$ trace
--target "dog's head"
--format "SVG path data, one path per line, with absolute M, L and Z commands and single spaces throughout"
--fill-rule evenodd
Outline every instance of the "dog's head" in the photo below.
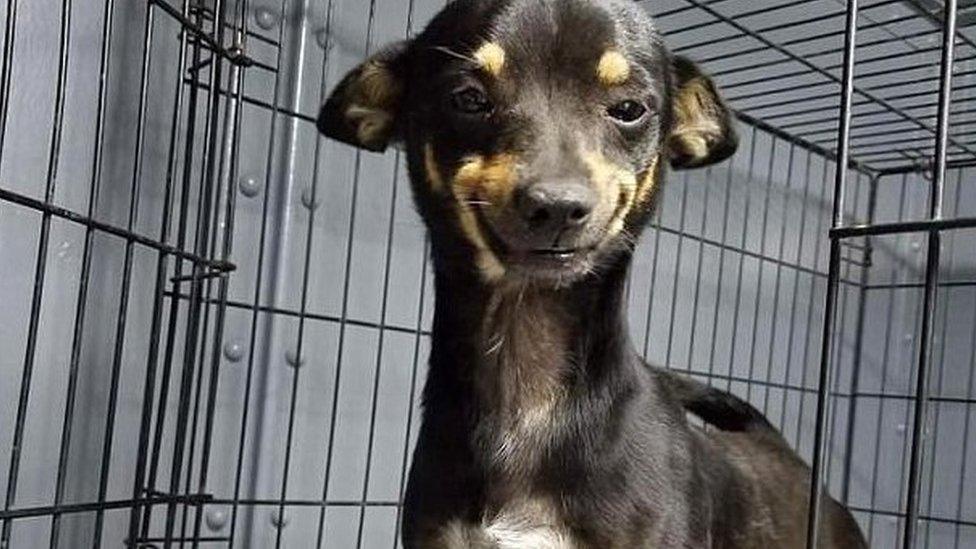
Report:
M 434 238 L 435 253 L 475 269 L 484 281 L 531 280 L 547 283 L 565 283 L 580 279 L 627 254 L 652 211 L 666 164 L 674 168 L 700 167 L 720 161 L 733 154 L 737 143 L 730 115 L 713 82 L 690 61 L 670 55 L 648 15 L 630 0 L 459 0 L 446 7 L 417 38 L 381 50 L 345 77 L 322 109 L 317 125 L 326 136 L 372 151 L 383 151 L 391 142 L 405 145 L 417 204 Z

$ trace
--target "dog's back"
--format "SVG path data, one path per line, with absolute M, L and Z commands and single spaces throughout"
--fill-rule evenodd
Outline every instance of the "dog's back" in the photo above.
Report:
M 746 529 L 731 547 L 758 548 L 781 547 L 805 547 L 811 471 L 760 411 L 747 402 L 730 393 L 663 369 L 651 368 L 673 403 L 701 419 L 709 427 L 702 429 L 690 426 L 694 436 L 703 447 L 712 449 L 711 458 L 729 462 L 743 482 L 738 487 L 737 497 L 748 504 L 752 516 L 757 517 L 753 528 Z M 856 548 L 866 547 L 858 526 L 849 511 L 828 496 L 823 496 L 819 546 L 826 548 Z
M 747 530 L 747 538 L 735 546 L 746 548 L 766 548 L 771 547 L 794 548 L 805 547 L 807 528 L 807 508 L 809 501 L 810 468 L 798 458 L 794 452 L 783 444 L 780 435 L 774 432 L 763 433 L 752 431 L 735 432 L 712 430 L 701 434 L 719 448 L 723 457 L 733 465 L 750 488 L 746 497 L 753 507 L 753 513 L 761 517 L 763 522 Z M 856 548 L 866 547 L 859 529 L 850 513 L 828 495 L 821 500 L 820 548 Z

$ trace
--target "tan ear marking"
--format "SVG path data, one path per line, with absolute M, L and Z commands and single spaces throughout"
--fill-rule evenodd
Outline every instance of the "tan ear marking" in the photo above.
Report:
M 678 132 L 692 130 L 705 133 L 720 133 L 721 129 L 714 117 L 719 108 L 714 102 L 707 81 L 699 77 L 691 80 L 684 85 L 676 96 L 675 101 L 676 124 Z
M 630 65 L 627 59 L 620 52 L 611 49 L 605 52 L 601 57 L 598 63 L 596 71 L 598 80 L 605 86 L 614 86 L 622 84 L 630 78 Z
M 686 156 L 697 159 L 707 156 L 709 148 L 708 142 L 704 135 L 707 130 L 696 130 L 692 129 L 677 132 L 671 137 L 670 142 L 672 149 Z
M 401 87 L 397 80 L 383 64 L 373 59 L 365 63 L 355 76 L 347 93 L 348 103 L 343 114 L 355 130 L 356 138 L 361 144 L 371 147 L 384 147 L 389 139 L 394 122 L 394 113 L 398 99 L 401 94 Z
M 385 110 L 354 104 L 345 110 L 345 117 L 355 124 L 357 137 L 361 143 L 371 145 L 381 145 L 385 143 L 389 129 L 392 124 L 392 116 Z
M 707 157 L 713 142 L 721 139 L 723 128 L 717 123 L 721 107 L 717 104 L 709 82 L 703 77 L 695 77 L 682 85 L 675 97 L 674 111 L 675 115 L 674 129 L 668 141 L 673 153 L 697 160 Z
M 374 61 L 369 61 L 363 67 L 360 74 L 358 84 L 358 91 L 361 96 L 361 101 L 373 107 L 390 107 L 401 93 L 401 86 L 386 67 L 381 63 Z
M 506 59 L 506 54 L 504 49 L 496 43 L 492 42 L 487 42 L 474 52 L 473 57 L 479 64 L 482 69 L 492 76 L 496 78 L 500 76 L 504 67 Z

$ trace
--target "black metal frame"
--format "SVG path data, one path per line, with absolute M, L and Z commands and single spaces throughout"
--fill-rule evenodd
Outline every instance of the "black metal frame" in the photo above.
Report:
M 830 391 L 833 369 L 830 356 L 834 332 L 834 320 L 840 272 L 840 247 L 842 239 L 860 236 L 872 236 L 925 231 L 928 236 L 920 342 L 918 353 L 910 452 L 902 547 L 914 547 L 917 541 L 926 419 L 930 397 L 930 372 L 940 271 L 941 232 L 945 230 L 976 227 L 976 218 L 943 219 L 943 199 L 948 169 L 948 148 L 953 145 L 949 133 L 955 46 L 957 38 L 957 0 L 946 0 L 943 16 L 936 139 L 930 191 L 930 203 L 928 219 L 924 221 L 852 226 L 845 225 L 844 199 L 847 189 L 847 170 L 838 169 L 836 173 L 833 227 L 830 232 L 831 256 L 822 347 L 822 356 L 818 397 L 817 426 L 808 521 L 808 547 L 817 547 L 820 504 L 823 491 L 824 467 L 827 451 L 826 444 L 830 437 Z M 851 112 L 855 87 L 856 32 L 858 27 L 858 0 L 849 0 L 847 13 L 841 123 L 838 138 L 838 164 L 847 165 L 851 149 Z M 892 169 L 884 174 L 912 171 L 908 169 Z
M 143 545 L 150 542 L 147 536 L 152 505 L 167 505 L 166 538 L 172 540 L 177 505 L 197 506 L 212 499 L 204 490 L 207 467 L 202 467 L 198 492 L 189 488 L 179 490 L 185 436 L 177 436 L 177 458 L 172 461 L 171 485 L 167 493 L 155 489 L 168 380 L 172 370 L 176 315 L 180 300 L 171 299 L 161 394 L 153 410 L 162 326 L 164 296 L 190 284 L 183 377 L 177 431 L 186 434 L 190 392 L 198 338 L 197 324 L 206 295 L 208 313 L 213 280 L 217 280 L 217 314 L 220 319 L 226 307 L 226 276 L 236 268 L 228 261 L 233 227 L 233 193 L 229 188 L 230 177 L 219 176 L 236 165 L 236 140 L 226 127 L 224 133 L 235 146 L 223 151 L 216 139 L 220 94 L 210 94 L 206 108 L 207 134 L 202 152 L 206 165 L 198 198 L 204 205 L 196 220 L 196 239 L 191 249 L 186 241 L 192 172 L 190 159 L 199 147 L 186 138 L 183 174 L 176 175 L 185 87 L 178 81 L 170 137 L 163 213 L 159 235 L 146 235 L 134 231 L 139 209 L 142 157 L 145 136 L 147 84 L 153 40 L 153 19 L 159 11 L 181 23 L 179 73 L 187 72 L 197 82 L 200 70 L 187 70 L 187 51 L 192 48 L 195 67 L 202 68 L 200 57 L 203 50 L 209 51 L 210 82 L 219 82 L 225 59 L 233 68 L 225 121 L 239 124 L 242 68 L 255 64 L 243 52 L 245 47 L 244 20 L 248 0 L 237 3 L 235 49 L 223 48 L 225 26 L 217 26 L 211 35 L 201 26 L 203 11 L 184 0 L 181 12 L 163 0 L 147 0 L 134 169 L 127 224 L 122 228 L 94 218 L 101 184 L 107 85 L 112 41 L 115 0 L 104 0 L 102 44 L 93 166 L 87 215 L 54 205 L 53 196 L 63 114 L 72 0 L 62 1 L 60 60 L 47 184 L 43 201 L 0 188 L 0 200 L 38 211 L 42 216 L 28 334 L 0 538 L 0 546 L 8 547 L 13 519 L 41 516 L 52 516 L 50 546 L 59 546 L 61 518 L 68 513 L 96 512 L 92 544 L 100 545 L 105 511 L 113 509 L 131 509 L 128 545 Z M 55 497 L 51 506 L 18 509 L 14 508 L 27 406 L 30 395 L 51 218 L 58 217 L 86 227 L 82 266 L 75 319 Z M 93 238 L 99 232 L 123 238 L 126 243 L 119 309 L 117 317 L 108 408 L 97 501 L 83 504 L 63 504 L 65 466 L 70 446 L 81 346 L 92 261 Z M 154 307 L 136 473 L 132 499 L 119 501 L 106 501 L 114 427 L 117 412 L 128 299 L 132 283 L 133 248 L 138 245 L 158 252 Z M 2 88 L 9 91 L 17 0 L 9 0 L 3 55 Z M 227 223 L 221 236 L 211 226 L 212 203 L 221 191 L 227 196 Z M 170 245 L 176 178 L 183 183 L 177 242 Z M 215 374 L 208 401 L 208 431 L 213 417 L 213 399 L 217 378 Z M 190 85 L 189 113 L 195 113 L 199 88 Z M 200 536 L 201 515 L 197 516 L 193 537 L 201 541 L 213 541 Z M 153 451 L 149 451 L 149 437 L 154 413 L 156 427 Z M 166 281 L 170 256 L 176 259 L 175 276 Z M 223 0 L 218 0 L 214 11 L 224 20 L 226 12 Z M 196 117 L 187 115 L 187 135 L 192 135 Z M 179 539 L 186 539 L 186 514 Z M 223 246 L 219 253 L 213 244 L 219 236 Z M 0 107 L 5 122 L 8 99 Z M 204 442 L 204 457 L 209 452 L 209 435 Z M 190 274 L 184 275 L 184 262 L 190 266 Z M 6 125 L 0 125 L 0 140 L 5 133 Z M 152 462 L 146 479 L 147 460 Z
M 188 1 L 146 0 L 135 158 L 128 217 L 123 227 L 96 218 L 104 152 L 104 133 L 115 0 L 104 0 L 99 89 L 88 211 L 83 213 L 57 206 L 54 199 L 66 94 L 72 0 L 62 0 L 58 78 L 43 199 L 4 189 L 0 181 L 0 202 L 38 212 L 41 222 L 7 489 L 0 517 L 0 548 L 7 549 L 14 520 L 51 517 L 51 548 L 59 545 L 61 521 L 66 514 L 92 512 L 96 518 L 92 545 L 99 545 L 106 511 L 129 509 L 127 546 L 221 543 L 233 547 L 241 507 L 269 507 L 283 517 L 287 507 L 318 507 L 318 545 L 326 538 L 325 514 L 327 507 L 359 507 L 358 544 L 362 543 L 366 507 L 396 507 L 398 525 L 400 502 L 368 499 L 369 467 L 359 501 L 328 500 L 344 341 L 347 326 L 368 326 L 379 331 L 379 345 L 373 370 L 367 463 L 373 450 L 384 335 L 387 331 L 414 334 L 409 406 L 399 485 L 403 492 L 421 351 L 428 279 L 423 271 L 416 326 L 386 324 L 397 191 L 393 189 L 387 230 L 381 322 L 366 322 L 349 316 L 350 270 L 346 270 L 340 316 L 321 315 L 307 310 L 314 208 L 306 228 L 300 307 L 294 311 L 263 305 L 260 298 L 270 203 L 265 193 L 256 289 L 249 303 L 228 299 L 228 275 L 235 271 L 231 258 L 242 105 L 251 105 L 271 113 L 270 155 L 281 126 L 314 123 L 314 117 L 290 103 L 280 78 L 283 28 L 275 39 L 248 29 L 249 0 L 215 0 L 212 10 Z M 904 514 L 868 508 L 855 510 L 904 517 L 903 547 L 916 547 L 917 520 L 948 521 L 920 514 L 921 481 L 926 460 L 923 432 L 930 402 L 975 402 L 929 394 L 939 287 L 976 285 L 974 280 L 940 281 L 940 242 L 943 231 L 976 227 L 976 218 L 943 216 L 943 197 L 949 170 L 976 165 L 976 131 L 949 132 L 951 118 L 976 111 L 969 98 L 953 98 L 952 92 L 976 86 L 970 82 L 954 87 L 952 80 L 973 75 L 952 71 L 956 61 L 976 58 L 976 45 L 961 29 L 973 21 L 957 22 L 957 1 L 947 0 L 941 12 L 926 0 L 912 13 L 882 23 L 860 19 L 904 0 L 847 1 L 846 9 L 754 29 L 749 19 L 800 6 L 804 0 L 792 0 L 726 15 L 727 0 L 681 0 L 687 5 L 656 15 L 662 20 L 692 11 L 706 17 L 705 22 L 667 31 L 670 40 L 681 41 L 682 34 L 708 29 L 715 37 L 679 44 L 674 50 L 694 56 L 705 66 L 773 53 L 774 58 L 714 72 L 743 122 L 752 127 L 752 155 L 759 130 L 789 147 L 789 179 L 794 180 L 794 155 L 807 154 L 803 188 L 805 199 L 814 180 L 810 158 L 824 158 L 821 184 L 828 180 L 828 160 L 835 165 L 831 227 L 825 231 L 831 248 L 826 272 L 784 259 L 783 231 L 775 257 L 764 255 L 769 196 L 763 205 L 763 240 L 759 253 L 745 246 L 745 225 L 740 243 L 728 241 L 729 198 L 725 200 L 722 235 L 718 240 L 705 237 L 706 215 L 697 229 L 685 227 L 686 185 L 678 229 L 657 222 L 652 239 L 678 237 L 678 264 L 684 241 L 698 245 L 693 315 L 698 315 L 704 249 L 739 255 L 735 311 L 741 306 L 743 258 L 754 259 L 775 269 L 777 309 L 781 274 L 785 269 L 827 281 L 817 387 L 791 382 L 791 362 L 781 383 L 752 370 L 758 341 L 752 332 L 747 375 L 726 374 L 715 371 L 716 341 L 710 341 L 708 372 L 687 370 L 730 387 L 738 382 L 762 391 L 762 408 L 768 411 L 771 390 L 783 390 L 780 426 L 785 423 L 787 392 L 816 395 L 816 420 L 807 547 L 815 547 L 832 430 L 832 398 L 848 397 L 855 408 L 860 397 L 905 400 L 914 403 Z M 302 361 L 306 319 L 327 319 L 340 325 L 322 498 L 310 500 L 286 498 L 300 369 L 292 373 L 286 453 L 279 499 L 244 498 L 241 468 L 247 448 L 248 404 L 262 350 L 254 348 L 261 313 L 297 317 L 296 360 Z M 835 389 L 837 315 L 844 310 L 842 287 L 860 292 L 855 329 L 861 332 L 865 293 L 907 286 L 869 284 L 864 274 L 871 263 L 872 237 L 915 232 L 928 235 L 927 254 L 924 295 L 914 394 L 862 393 L 855 382 L 848 393 Z M 55 493 L 51 506 L 18 507 L 16 501 L 24 428 L 31 391 L 51 226 L 54 217 L 84 227 L 85 233 Z M 105 234 L 125 240 L 125 250 L 97 501 L 65 504 L 65 469 L 69 454 L 95 236 Z M 152 319 L 132 495 L 127 500 L 106 499 L 110 469 L 134 251 L 140 247 L 157 252 Z M 137 232 L 148 89 L 155 17 L 168 17 L 180 25 L 180 50 L 159 234 Z M 230 308 L 250 312 L 250 339 L 233 498 L 218 498 L 209 493 L 207 475 L 218 385 L 224 318 Z M 875 223 L 870 212 L 864 225 L 846 218 L 851 177 L 866 178 L 870 186 L 869 213 L 886 179 L 931 173 L 929 217 L 925 220 Z M 901 92 L 899 83 L 873 84 L 871 79 L 930 66 L 924 62 L 897 69 L 874 67 L 905 53 L 861 57 L 863 50 L 897 43 L 911 45 L 917 55 L 938 54 L 940 74 L 911 82 L 938 84 L 934 90 Z M 6 132 L 19 0 L 8 0 L 0 73 L 0 159 Z M 179 375 L 175 447 L 166 489 L 156 487 L 160 469 L 170 381 Z M 202 534 L 203 507 L 228 504 L 232 510 L 228 537 Z M 267 71 L 275 76 L 274 103 L 247 96 L 244 81 L 249 70 Z M 921 21 L 932 27 L 857 43 L 857 33 Z M 778 40 L 782 33 L 841 19 L 841 29 Z M 279 52 L 275 64 L 249 57 L 248 40 L 259 40 Z M 150 536 L 155 507 L 165 508 L 164 538 Z M 941 45 L 921 49 L 908 41 L 941 33 Z M 350 217 L 345 262 L 350 264 L 356 218 Z M 792 345 L 798 285 L 793 285 L 789 337 Z M 653 307 L 648 303 L 643 354 L 647 354 Z M 351 201 L 354 213 L 361 165 L 357 156 Z M 675 309 L 670 309 L 667 359 L 671 360 Z M 376 4 L 370 0 L 366 43 L 370 43 Z M 178 314 L 186 314 L 187 322 L 179 342 Z M 413 0 L 404 33 L 413 33 Z M 843 36 L 844 46 L 815 47 Z M 195 219 L 187 209 L 191 200 L 201 204 Z M 861 269 L 857 281 L 845 277 L 852 267 Z M 671 301 L 676 301 L 678 272 L 675 268 Z M 651 279 L 659 277 L 656 246 Z M 841 53 L 842 64 L 819 63 Z M 204 166 L 196 183 L 193 162 Z M 714 335 L 719 314 L 717 305 L 711 323 Z M 847 428 L 848 461 L 853 429 Z M 755 161 L 750 156 L 747 170 L 752 178 Z M 913 128 L 924 135 L 899 136 Z M 178 348 L 182 350 L 182 364 L 174 364 Z M 329 1 L 327 34 L 334 9 Z M 957 516 L 953 524 L 974 526 Z M 193 475 L 197 452 L 202 464 Z M 956 117 L 956 125 L 976 123 Z M 772 179 L 772 154 L 766 174 Z M 785 232 L 786 208 L 779 226 Z

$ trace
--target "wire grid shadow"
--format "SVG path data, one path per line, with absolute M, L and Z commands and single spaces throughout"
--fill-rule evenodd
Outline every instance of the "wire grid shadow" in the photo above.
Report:
M 400 154 L 362 154 L 318 137 L 313 120 L 325 93 L 371 50 L 416 32 L 444 3 L 438 0 L 227 1 L 227 13 L 242 9 L 250 67 L 242 71 L 239 116 L 233 116 L 233 63 L 181 44 L 180 2 L 99 2 L 99 9 L 60 0 L 23 0 L 0 7 L 5 25 L 4 86 L 0 148 L 0 349 L 0 472 L 19 462 L 17 476 L 1 475 L 7 547 L 161 545 L 166 537 L 233 547 L 396 547 L 400 499 L 418 420 L 418 395 L 424 379 L 433 294 L 423 226 L 413 208 Z M 638 247 L 627 289 L 632 340 L 649 361 L 691 374 L 747 398 L 765 412 L 808 462 L 812 454 L 834 165 L 827 157 L 836 128 L 836 94 L 752 35 L 734 38 L 755 57 L 728 56 L 709 9 L 776 39 L 790 31 L 797 56 L 837 70 L 841 51 L 825 52 L 808 35 L 843 35 L 843 3 L 645 1 L 676 49 L 704 61 L 743 114 L 740 151 L 728 162 L 705 171 L 671 173 L 657 216 Z M 874 547 L 896 547 L 901 522 L 925 241 L 918 234 L 852 240 L 844 249 L 830 451 L 828 489 L 851 506 Z M 947 238 L 937 326 L 936 366 L 923 498 L 923 547 L 966 547 L 976 544 L 972 371 L 976 368 L 976 233 L 964 229 Z M 927 201 L 925 180 L 912 174 L 873 179 L 853 170 L 848 219 L 859 222 L 922 219 Z M 206 281 L 200 315 L 190 314 L 191 283 L 159 283 L 160 251 L 199 249 L 206 240 L 211 257 L 228 241 L 235 272 Z M 929 133 L 908 134 L 916 140 L 888 144 L 886 134 L 913 122 L 867 103 L 858 120 L 872 140 L 859 157 L 883 167 L 916 160 Z M 875 2 L 891 29 L 868 19 L 880 47 L 902 47 L 890 34 L 932 35 L 917 12 L 893 12 L 896 2 Z M 949 176 L 949 209 L 959 216 L 976 213 L 976 193 L 964 168 Z M 186 254 L 165 261 L 162 280 L 187 276 L 201 262 Z M 215 5 L 193 3 L 189 22 L 212 33 Z M 776 99 L 759 80 L 795 73 Z M 920 118 L 935 113 L 927 103 L 907 106 Z M 958 139 L 966 138 L 965 119 L 952 127 Z M 205 183 L 216 162 L 219 186 Z M 226 280 L 226 308 L 222 313 L 220 280 Z M 205 218 L 213 230 L 197 234 Z M 228 66 L 214 74 L 214 59 Z

